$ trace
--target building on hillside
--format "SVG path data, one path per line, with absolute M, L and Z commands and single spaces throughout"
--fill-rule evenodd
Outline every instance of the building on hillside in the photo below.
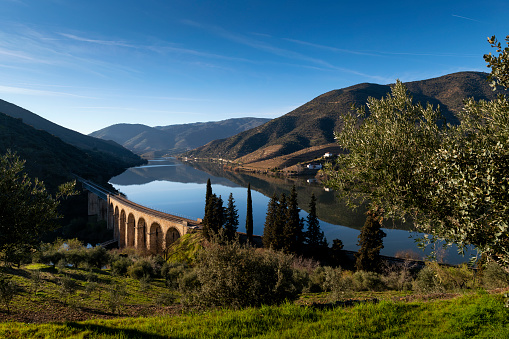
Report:
M 322 164 L 308 164 L 307 167 L 309 169 L 316 169 L 314 170 L 319 169 L 317 170 L 322 169 Z

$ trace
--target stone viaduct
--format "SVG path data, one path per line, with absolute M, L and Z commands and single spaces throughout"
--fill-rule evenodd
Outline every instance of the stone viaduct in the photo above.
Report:
M 143 253 L 152 254 L 164 254 L 166 250 L 172 243 L 185 234 L 190 233 L 201 227 L 201 219 L 193 220 L 176 216 L 148 208 L 144 206 L 137 204 L 118 194 L 114 194 L 95 184 L 82 178 L 77 179 L 82 182 L 84 188 L 88 191 L 88 201 L 89 215 L 97 215 L 98 220 L 106 220 L 109 229 L 113 229 L 114 236 L 114 240 L 118 242 L 119 248 L 130 247 L 135 248 Z

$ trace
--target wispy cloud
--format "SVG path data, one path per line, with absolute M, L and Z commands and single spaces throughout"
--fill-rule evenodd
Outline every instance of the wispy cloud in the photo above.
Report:
M 206 25 L 190 20 L 183 20 L 182 23 L 191 26 L 206 30 L 225 39 L 262 51 L 285 58 L 295 60 L 307 62 L 324 68 L 370 77 L 366 74 L 342 67 L 337 67 L 330 63 L 322 59 L 310 56 L 294 51 L 275 46 L 262 41 L 256 40 L 241 34 L 231 32 L 217 26 L 210 25 Z
M 343 49 L 329 46 L 317 44 L 309 42 L 293 39 L 287 38 L 283 38 L 283 40 L 315 48 L 320 49 L 326 50 L 339 53 L 343 53 L 359 55 L 374 55 L 372 52 L 360 51 L 351 50 L 347 49 Z
M 467 20 L 473 21 L 475 22 L 484 23 L 484 22 L 471 18 L 467 17 L 454 14 L 451 15 L 454 17 L 455 17 Z
M 92 97 L 79 95 L 63 92 L 52 91 L 35 89 L 7 86 L 0 86 L 0 93 L 19 94 L 25 95 L 40 96 L 46 96 L 67 97 L 84 98 L 91 99 L 95 99 Z
M 102 45 L 113 46 L 117 46 L 131 48 L 136 48 L 138 47 L 133 44 L 127 43 L 123 41 L 103 40 L 92 39 L 78 36 L 76 35 L 64 33 L 57 33 L 60 35 L 69 39 L 77 41 L 90 43 Z

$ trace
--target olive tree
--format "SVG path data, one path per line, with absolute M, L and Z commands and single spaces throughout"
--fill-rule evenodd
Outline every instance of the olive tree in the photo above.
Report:
M 12 152 L 8 152 L 0 158 L 0 251 L 4 256 L 4 260 L 12 262 L 12 256 L 17 253 L 28 251 L 38 243 L 41 235 L 56 228 L 58 224 L 54 223 L 60 216 L 57 210 L 60 198 L 73 194 L 74 183 L 70 182 L 59 186 L 59 192 L 53 197 L 47 192 L 43 183 L 36 178 L 32 181 L 24 171 L 24 162 Z
M 440 109 L 413 103 L 402 82 L 398 81 L 386 98 L 379 100 L 368 98 L 369 116 L 364 108 L 357 109 L 355 114 L 346 115 L 344 129 L 335 137 L 347 153 L 326 169 L 330 179 L 328 184 L 334 188 L 353 205 L 367 200 L 373 206 L 380 206 L 387 217 L 411 217 L 418 229 L 436 238 L 446 239 L 459 245 L 460 250 L 469 244 L 474 245 L 483 253 L 504 266 L 509 268 L 509 104 L 506 96 L 501 94 L 497 99 L 490 101 L 465 100 L 463 110 L 458 115 L 460 124 L 456 126 L 445 125 L 441 120 Z M 484 56 L 492 68 L 491 78 L 496 80 L 492 86 L 501 85 L 507 88 L 509 71 L 509 48 L 503 49 L 497 44 L 498 57 Z M 496 40 L 493 36 L 489 43 L 495 44 Z

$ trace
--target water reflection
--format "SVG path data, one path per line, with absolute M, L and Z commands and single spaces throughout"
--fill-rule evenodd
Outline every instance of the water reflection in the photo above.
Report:
M 126 195 L 133 201 L 154 209 L 194 219 L 203 218 L 206 183 L 210 177 L 214 193 L 221 195 L 226 204 L 229 194 L 233 194 L 239 214 L 239 231 L 244 232 L 247 197 L 247 184 L 251 184 L 252 191 L 254 234 L 263 234 L 263 229 L 269 197 L 274 193 L 279 194 L 284 193 L 288 195 L 292 186 L 296 186 L 302 217 L 306 217 L 309 203 L 312 193 L 317 197 L 317 213 L 321 221 L 320 225 L 330 243 L 335 238 L 341 239 L 346 250 L 357 250 L 357 238 L 360 229 L 365 221 L 365 209 L 361 208 L 355 211 L 349 209 L 335 197 L 334 192 L 327 192 L 320 185 L 307 183 L 305 179 L 269 177 L 264 175 L 237 173 L 226 171 L 218 165 L 202 163 L 186 164 L 170 158 L 152 160 L 146 165 L 129 169 L 120 175 L 111 179 L 110 183 Z M 422 256 L 427 255 L 417 248 L 414 239 L 420 235 L 414 232 L 409 232 L 410 226 L 399 224 L 386 224 L 391 229 L 383 229 L 387 233 L 382 254 L 391 256 L 398 252 L 407 250 L 416 252 Z M 452 263 L 465 262 L 468 258 L 459 257 L 452 248 L 446 255 L 446 261 Z

